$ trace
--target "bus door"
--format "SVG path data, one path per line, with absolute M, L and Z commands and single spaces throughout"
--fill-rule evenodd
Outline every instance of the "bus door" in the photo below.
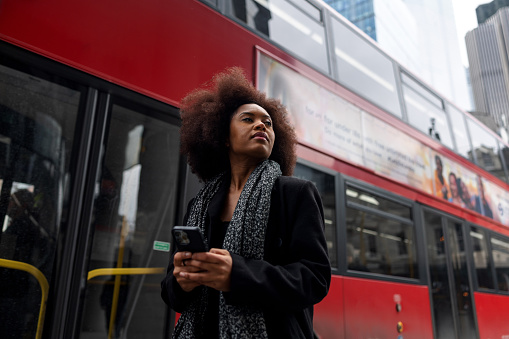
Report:
M 166 306 L 160 296 L 160 283 L 164 276 L 170 255 L 170 231 L 176 220 L 180 162 L 178 126 L 170 118 L 143 106 L 113 98 L 108 110 L 110 116 L 102 148 L 103 157 L 99 161 L 99 174 L 96 184 L 93 213 L 91 220 L 92 239 L 88 257 L 88 274 L 80 330 L 80 338 L 162 338 L 173 323 L 168 317 Z
M 423 212 L 426 238 L 428 267 L 430 280 L 431 307 L 434 324 L 435 339 L 450 339 L 479 338 L 474 313 L 473 287 L 468 268 L 467 261 L 466 238 L 468 234 L 465 230 L 464 223 L 460 220 L 425 208 Z
M 61 233 L 61 225 L 66 223 L 68 208 L 68 184 L 71 177 L 70 160 L 75 140 L 75 131 L 83 102 L 86 97 L 86 88 L 53 75 L 31 65 L 24 64 L 21 58 L 12 58 L 3 54 L 4 49 L 0 58 L 0 316 L 0 338 L 41 338 L 43 330 L 49 291 L 55 282 L 54 276 L 57 241 Z

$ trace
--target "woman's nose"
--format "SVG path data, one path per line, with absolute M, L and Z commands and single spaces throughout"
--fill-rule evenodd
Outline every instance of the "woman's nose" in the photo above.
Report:
M 265 130 L 266 128 L 265 123 L 263 121 L 259 121 L 255 126 L 255 129 L 261 129 Z

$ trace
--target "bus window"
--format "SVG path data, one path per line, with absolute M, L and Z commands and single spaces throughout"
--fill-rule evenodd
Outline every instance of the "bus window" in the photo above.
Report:
M 506 175 L 509 179 L 509 147 L 505 144 L 501 142 L 499 142 L 500 155 L 503 159 L 506 167 Z
M 0 324 L 0 333 L 15 338 L 34 337 L 41 334 L 42 326 L 39 322 L 44 316 L 48 290 L 51 285 L 57 246 L 61 225 L 65 224 L 68 213 L 67 185 L 73 178 L 69 172 L 71 153 L 75 138 L 75 128 L 81 100 L 85 97 L 85 90 L 38 69 L 20 68 L 17 62 L 8 65 L 0 65 L 0 221 L 2 227 L 0 234 L 0 313 L 2 317 Z M 0 57 L 3 63 L 9 59 Z
M 423 215 L 424 226 L 426 234 L 426 245 L 429 268 L 430 288 L 432 299 L 432 305 L 436 334 L 436 338 L 463 338 L 467 339 L 476 338 L 476 332 L 473 309 L 473 298 L 467 264 L 463 222 L 426 210 Z
M 325 232 L 329 256 L 332 268 L 337 268 L 336 216 L 335 178 L 334 176 L 309 167 L 302 164 L 298 163 L 294 172 L 294 176 L 300 178 L 312 181 L 316 186 L 321 196 L 324 210 L 325 228 Z
M 215 7 L 217 7 L 217 0 L 199 0 L 201 1 L 209 4 Z
M 442 100 L 430 92 L 414 80 L 402 73 L 403 86 L 403 94 L 407 111 L 408 120 L 409 124 L 422 132 L 439 141 L 451 149 L 454 149 L 447 119 L 446 113 L 443 109 L 443 104 Z
M 303 11 L 294 4 L 284 0 L 272 0 L 268 1 L 264 0 L 230 0 L 231 13 L 230 14 L 271 39 L 299 57 L 311 64 L 316 68 L 325 73 L 329 73 L 328 61 L 324 27 L 320 21 L 316 21 L 313 17 L 317 17 L 318 8 L 306 3 L 306 10 L 310 10 L 309 14 Z
M 393 201 L 360 189 L 349 186 L 346 191 L 347 201 L 353 203 L 361 205 L 381 211 L 389 212 L 390 214 L 406 219 L 412 219 L 411 209 L 409 207 Z
M 478 288 L 487 289 L 494 289 L 493 278 L 491 272 L 491 266 L 488 254 L 485 232 L 477 227 L 472 227 L 470 231 L 471 240 L 472 240 L 473 255 L 475 268 L 476 272 Z
M 495 268 L 496 275 L 496 279 L 499 291 L 509 292 L 509 240 L 496 237 L 491 237 L 492 255 Z
M 151 109 L 132 102 L 127 102 L 115 97 L 111 109 L 111 115 L 101 173 L 96 184 L 98 189 L 94 204 L 92 226 L 94 230 L 88 267 L 88 274 L 80 334 L 82 338 L 161 337 L 165 327 L 165 305 L 161 302 L 159 285 L 168 264 L 170 248 L 170 230 L 175 221 L 178 181 L 179 159 L 179 135 L 177 126 L 150 116 Z
M 448 273 L 446 241 L 441 217 L 434 213 L 424 213 L 424 223 L 426 231 L 426 240 L 429 269 L 431 281 L 430 280 L 432 295 L 434 320 L 438 338 L 455 338 L 454 311 L 452 300 L 451 278 Z
M 460 111 L 451 105 L 447 105 L 450 121 L 455 123 L 451 125 L 457 153 L 461 155 L 467 159 L 469 158 L 469 153 L 471 149 L 470 140 L 466 126 L 465 115 Z
M 476 332 L 473 309 L 472 296 L 468 272 L 465 244 L 464 230 L 463 225 L 459 222 L 448 219 L 447 222 L 448 244 L 449 254 L 452 264 L 453 281 L 454 287 L 453 292 L 456 296 L 456 307 L 458 314 L 458 320 L 460 324 L 458 330 L 462 339 L 474 339 Z
M 338 20 L 333 17 L 332 24 L 334 43 L 334 54 L 338 66 L 339 80 L 345 86 L 396 116 L 402 119 L 402 114 L 397 91 L 393 65 L 392 61 L 369 43 L 360 37 L 349 28 Z
M 348 270 L 361 271 L 415 279 L 418 278 L 417 261 L 414 226 L 410 219 L 411 209 L 403 205 L 349 186 L 346 191 L 348 204 L 346 210 L 347 266 Z
M 506 182 L 506 177 L 499 154 L 498 143 L 496 137 L 479 124 L 471 119 L 467 118 L 467 124 L 470 132 L 473 149 L 470 153 L 469 159 L 485 170 L 502 180 Z

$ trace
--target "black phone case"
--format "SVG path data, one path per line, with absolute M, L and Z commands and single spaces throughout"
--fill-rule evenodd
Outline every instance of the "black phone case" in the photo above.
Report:
M 208 252 L 203 235 L 200 228 L 192 226 L 174 226 L 172 232 L 178 251 L 199 252 Z

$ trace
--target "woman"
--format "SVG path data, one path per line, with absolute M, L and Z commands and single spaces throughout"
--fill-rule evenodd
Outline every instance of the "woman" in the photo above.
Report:
M 463 202 L 465 207 L 471 210 L 475 210 L 474 205 L 472 201 L 472 198 L 468 189 L 468 188 L 462 179 L 458 177 L 457 181 L 459 194 Z
M 493 213 L 491 209 L 490 204 L 485 194 L 484 190 L 483 181 L 479 175 L 477 178 L 478 183 L 479 195 L 475 197 L 475 209 L 477 212 L 486 216 L 493 219 Z
M 451 172 L 449 174 L 449 186 L 451 195 L 449 199 L 449 201 L 454 203 L 462 207 L 466 207 L 465 206 L 460 194 L 460 188 L 457 177 L 456 177 L 455 173 Z
M 448 200 L 448 189 L 447 184 L 443 176 L 443 167 L 441 158 L 437 155 L 435 155 L 435 162 L 436 166 L 435 173 L 435 190 L 436 194 L 444 199 Z
M 314 185 L 309 182 L 291 177 L 296 159 L 295 151 L 296 137 L 287 119 L 286 111 L 279 101 L 267 98 L 253 87 L 239 68 L 233 68 L 214 77 L 210 87 L 193 91 L 182 100 L 181 150 L 185 154 L 192 169 L 206 184 L 190 203 L 185 220 L 187 225 L 195 225 L 201 228 L 209 244 L 210 251 L 198 253 L 177 252 L 172 256 L 166 276 L 162 283 L 162 299 L 177 312 L 182 313 L 173 335 L 178 338 L 312 338 L 313 305 L 323 299 L 328 291 L 331 275 L 331 270 L 323 231 L 324 225 L 321 199 Z

